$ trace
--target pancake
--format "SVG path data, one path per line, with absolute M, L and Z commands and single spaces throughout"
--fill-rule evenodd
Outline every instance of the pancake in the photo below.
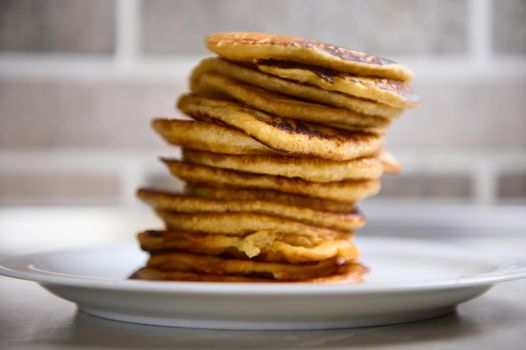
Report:
M 405 81 L 411 81 L 414 75 L 409 69 L 393 61 L 381 57 L 370 55 L 366 53 L 329 44 L 300 38 L 274 34 L 242 32 L 227 32 L 223 33 L 216 33 L 208 36 L 205 41 L 208 49 L 223 57 L 234 61 L 253 62 L 264 59 L 270 59 L 302 63 L 326 68 L 362 76 L 372 76 Z
M 137 235 L 144 251 L 155 252 L 168 250 L 187 249 L 192 250 L 201 247 L 206 247 L 206 251 L 202 251 L 204 255 L 218 255 L 223 254 L 225 248 L 233 247 L 240 251 L 244 252 L 245 257 L 253 257 L 261 253 L 258 249 L 269 247 L 276 241 L 283 242 L 295 247 L 314 248 L 325 242 L 337 242 L 344 241 L 348 243 L 352 243 L 350 234 L 334 239 L 330 239 L 322 235 L 316 236 L 310 236 L 301 234 L 281 233 L 274 231 L 259 231 L 245 235 L 227 235 L 215 233 L 212 234 L 172 230 L 147 230 Z M 356 251 L 352 254 L 359 254 Z
M 216 98 L 214 97 L 232 99 L 258 110 L 282 117 L 331 126 L 351 131 L 362 131 L 383 134 L 390 122 L 388 118 L 360 114 L 346 109 L 313 103 L 291 98 L 284 95 L 239 82 L 217 73 L 204 73 L 199 75 L 194 73 L 190 78 L 191 84 L 191 91 L 202 96 Z
M 333 258 L 318 262 L 306 264 L 291 264 L 263 262 L 251 260 L 233 259 L 202 255 L 198 255 L 185 253 L 169 252 L 170 253 L 160 253 L 151 255 L 147 263 L 147 267 L 157 268 L 164 271 L 192 272 L 201 274 L 245 276 L 252 277 L 260 277 L 278 280 L 302 280 L 312 278 L 327 276 L 338 273 L 338 267 L 345 262 L 337 258 Z
M 377 135 L 361 133 L 353 133 L 277 117 L 273 117 L 267 114 L 247 108 L 235 103 L 191 95 L 186 95 L 179 98 L 178 106 L 183 112 L 199 120 L 210 121 L 231 127 L 241 131 L 265 145 L 275 150 L 285 152 L 291 155 L 304 156 L 311 156 L 335 160 L 346 160 L 373 155 L 380 151 L 383 146 L 383 138 Z
M 300 178 L 308 181 L 319 182 L 331 182 L 349 179 L 377 179 L 382 175 L 384 167 L 382 161 L 376 157 L 365 158 L 361 158 L 345 161 L 335 161 L 316 158 L 296 157 L 290 157 L 278 155 L 230 155 L 198 151 L 194 151 L 186 149 L 183 152 L 184 160 L 190 163 L 257 174 L 277 175 L 292 178 Z
M 352 212 L 344 213 L 334 213 L 314 210 L 307 208 L 300 208 L 282 203 L 254 200 L 227 200 L 207 199 L 178 194 L 170 192 L 147 189 L 140 189 L 137 194 L 139 199 L 155 208 L 182 213 L 238 213 L 242 212 L 268 215 L 296 221 L 306 224 L 339 230 L 351 230 L 361 228 L 365 223 L 365 217 L 361 214 Z
M 333 91 L 329 91 L 312 85 L 301 84 L 287 79 L 282 79 L 278 77 L 258 71 L 256 67 L 238 64 L 216 57 L 203 59 L 200 63 L 194 70 L 193 75 L 198 76 L 208 72 L 217 73 L 221 74 L 227 77 L 247 84 L 294 97 L 311 102 L 343 108 L 359 113 L 367 115 L 376 115 L 388 118 L 395 118 L 401 114 L 402 109 L 364 99 Z
M 153 119 L 152 126 L 156 132 L 162 136 L 164 140 L 170 143 L 193 149 L 222 153 L 229 154 L 276 154 L 277 152 L 252 138 L 240 131 L 235 129 L 207 122 L 193 121 L 170 119 Z
M 204 198 L 224 200 L 242 200 L 247 201 L 254 200 L 258 200 L 271 202 L 303 208 L 309 208 L 318 211 L 323 211 L 339 213 L 347 213 L 356 211 L 354 202 L 345 202 L 323 199 L 285 193 L 269 190 L 212 187 L 203 184 L 199 185 L 185 184 L 185 193 L 195 196 Z
M 261 231 L 242 237 L 238 236 L 211 234 L 201 234 L 173 231 L 144 231 L 137 236 L 142 249 L 151 253 L 167 251 L 174 251 L 215 256 L 230 257 L 240 259 L 252 258 L 259 261 L 289 263 L 301 263 L 325 260 L 331 258 L 338 257 L 347 261 L 356 259 L 360 256 L 358 250 L 351 239 L 344 239 L 312 242 L 308 241 L 307 246 L 296 244 L 301 240 L 295 237 L 289 240 L 288 235 L 279 234 L 274 232 Z
M 237 187 L 244 188 L 274 190 L 280 192 L 302 195 L 317 198 L 331 199 L 338 201 L 354 202 L 376 194 L 380 189 L 380 181 L 376 180 L 347 180 L 338 182 L 320 183 L 306 181 L 301 179 L 267 175 L 251 174 L 192 164 L 175 160 L 163 159 L 163 160 L 173 175 L 187 182 L 197 184 L 205 184 L 212 185 L 216 187 Z
M 237 283 L 241 282 L 246 283 L 264 283 L 287 282 L 317 284 L 340 283 L 359 283 L 363 282 L 363 275 L 367 272 L 367 268 L 362 265 L 355 263 L 347 263 L 338 267 L 337 273 L 329 276 L 296 281 L 291 281 L 283 280 L 279 281 L 272 279 L 257 277 L 203 274 L 188 272 L 164 271 L 156 268 L 146 267 L 141 268 L 134 272 L 129 278 L 134 279 L 157 281 L 176 281 L 199 282 L 218 282 Z
M 296 221 L 268 215 L 240 212 L 232 213 L 228 212 L 220 213 L 201 212 L 195 213 L 183 213 L 157 209 L 156 210 L 157 215 L 165 222 L 167 229 L 172 230 L 214 234 L 239 235 L 241 236 L 260 231 L 275 231 L 284 234 L 290 234 L 310 236 L 315 238 L 322 237 L 326 239 L 347 238 L 353 232 L 350 230 L 338 230 L 309 225 Z
M 397 159 L 390 153 L 388 152 L 380 152 L 378 156 L 379 160 L 381 161 L 383 165 L 384 171 L 386 174 L 396 174 L 400 173 L 401 169 L 401 166 Z
M 330 91 L 340 92 L 348 95 L 370 100 L 397 108 L 414 108 L 418 107 L 421 101 L 420 97 L 414 93 L 408 85 L 401 81 L 392 80 L 367 77 L 359 77 L 351 75 L 309 66 L 301 66 L 280 62 L 268 61 L 266 62 L 260 62 L 257 66 L 260 71 L 285 79 L 318 87 Z

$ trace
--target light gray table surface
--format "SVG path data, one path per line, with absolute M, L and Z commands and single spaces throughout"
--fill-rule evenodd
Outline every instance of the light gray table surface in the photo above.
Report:
M 0 349 L 178 349 L 182 348 L 197 349 L 337 349 L 354 348 L 379 349 L 526 349 L 526 280 L 510 282 L 497 285 L 481 297 L 460 305 L 455 313 L 436 319 L 414 323 L 389 326 L 342 330 L 265 332 L 245 331 L 199 330 L 138 325 L 100 319 L 78 312 L 74 304 L 55 297 L 35 283 L 0 276 Z M 77 230 L 89 232 L 95 225 L 99 233 L 113 232 L 112 241 L 130 235 L 131 229 L 152 220 L 151 216 L 141 217 L 127 211 L 118 210 L 103 218 L 100 210 L 71 210 L 67 211 L 34 209 L 0 210 L 0 255 L 30 249 L 22 249 L 19 245 L 38 242 L 39 250 L 57 247 L 58 238 L 72 236 L 72 226 L 64 227 L 64 216 L 73 221 Z M 471 230 L 475 227 L 463 227 L 455 237 L 450 228 L 441 240 L 447 240 L 474 248 L 496 248 L 517 253 L 526 252 L 526 234 L 522 227 L 493 228 L 488 224 L 482 235 L 472 235 Z M 516 219 L 523 224 L 525 217 L 522 209 L 513 213 L 500 211 L 497 216 L 508 219 L 519 214 Z M 371 225 L 371 231 L 382 231 L 382 227 L 393 227 L 394 223 L 378 219 L 377 225 Z M 40 219 L 40 230 L 34 231 L 35 220 L 20 220 L 21 217 Z M 93 236 L 79 235 L 75 241 L 78 246 L 83 237 L 93 244 Z M 431 225 L 429 232 L 441 232 L 446 228 Z M 405 232 L 418 231 L 418 225 L 412 223 Z M 122 227 L 116 227 L 115 222 L 127 223 Z

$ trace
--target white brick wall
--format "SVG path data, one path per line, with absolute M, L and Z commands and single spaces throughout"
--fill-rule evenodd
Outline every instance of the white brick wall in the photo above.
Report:
M 392 130 L 389 145 L 402 162 L 405 174 L 432 175 L 466 174 L 472 181 L 471 200 L 480 203 L 493 203 L 497 201 L 498 178 L 502 174 L 513 173 L 526 174 L 526 54 L 509 54 L 495 53 L 493 12 L 498 3 L 494 0 L 466 0 L 466 45 L 464 53 L 433 53 L 414 55 L 389 55 L 411 68 L 417 73 L 416 87 L 422 86 L 428 105 L 408 115 Z M 115 134 L 124 132 L 126 119 L 116 115 L 121 112 L 130 114 L 130 129 L 144 128 L 144 134 L 138 132 L 136 138 L 144 139 L 155 136 L 148 129 L 145 113 L 153 116 L 170 108 L 177 93 L 182 90 L 191 67 L 201 58 L 201 54 L 184 55 L 170 54 L 162 56 L 142 53 L 141 37 L 144 37 L 143 18 L 144 3 L 140 0 L 116 0 L 115 49 L 112 55 L 96 54 L 47 53 L 0 51 L 0 83 L 4 82 L 6 91 L 11 91 L 12 82 L 28 82 L 28 86 L 50 83 L 63 84 L 66 91 L 70 85 L 84 84 L 96 90 L 99 85 L 109 84 L 105 91 L 112 91 L 115 95 L 115 106 L 103 108 L 101 113 L 107 113 L 107 119 L 116 118 L 124 129 L 115 129 Z M 134 204 L 133 193 L 138 184 L 146 182 L 150 176 L 164 172 L 156 162 L 156 155 L 174 151 L 162 147 L 158 141 L 133 142 L 128 140 L 109 142 L 95 139 L 91 143 L 77 144 L 73 141 L 58 140 L 49 147 L 38 143 L 24 147 L 22 143 L 0 141 L 0 174 L 30 173 L 34 174 L 73 173 L 87 169 L 118 176 L 121 184 L 120 197 L 115 200 L 123 204 Z M 129 96 L 143 96 L 140 90 L 132 94 L 119 92 L 122 86 L 135 88 L 146 84 L 165 87 L 141 102 L 140 115 L 133 115 L 134 105 L 128 109 L 121 107 Z M 19 124 L 15 127 L 18 109 L 27 102 L 21 95 L 20 102 L 0 106 L 0 129 L 21 131 L 21 137 L 28 136 Z M 0 198 L 0 204 L 21 203 L 32 203 L 32 199 Z M 449 96 L 444 91 L 448 84 L 457 89 L 459 96 Z M 477 106 L 462 101 L 468 93 L 472 93 Z M 495 112 L 479 120 L 478 115 L 496 106 Z M 496 86 L 513 86 L 514 96 L 507 92 Z M 64 203 L 62 199 L 48 198 L 49 203 Z M 451 104 L 451 108 L 434 106 L 434 103 Z M 460 127 L 454 123 L 455 119 L 466 121 Z M 505 1 L 499 1 L 497 6 L 505 6 Z M 104 130 L 106 135 L 112 135 L 112 130 Z M 31 119 L 27 119 L 27 128 L 31 127 Z M 441 129 L 442 135 L 432 131 Z

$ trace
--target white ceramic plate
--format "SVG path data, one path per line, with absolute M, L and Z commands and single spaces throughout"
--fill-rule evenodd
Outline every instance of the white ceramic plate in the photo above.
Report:
M 403 239 L 373 238 L 359 238 L 363 259 L 372 270 L 362 285 L 252 284 L 135 281 L 126 279 L 129 274 L 144 263 L 146 256 L 135 243 L 94 248 L 56 251 L 8 258 L 0 263 L 0 274 L 35 281 L 54 294 L 77 304 L 81 311 L 100 317 L 123 321 L 159 325 L 201 328 L 282 330 L 287 329 L 321 329 L 381 325 L 420 320 L 447 314 L 458 304 L 479 296 L 496 283 L 526 277 L 526 259 L 496 257 L 486 254 L 476 253 L 453 247 Z

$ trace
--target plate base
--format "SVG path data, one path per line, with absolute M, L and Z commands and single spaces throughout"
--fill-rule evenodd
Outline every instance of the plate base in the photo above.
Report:
M 143 314 L 137 314 L 115 311 L 102 310 L 90 307 L 79 306 L 80 311 L 93 316 L 113 320 L 125 322 L 161 326 L 203 329 L 244 330 L 307 330 L 340 329 L 363 327 L 388 325 L 426 320 L 446 315 L 455 311 L 455 307 L 451 306 L 434 309 L 384 314 L 380 314 L 356 319 L 326 320 L 316 320 L 312 321 L 304 320 L 277 321 L 259 320 L 233 320 L 223 319 L 219 320 L 197 319 L 191 319 L 157 316 L 146 316 Z

